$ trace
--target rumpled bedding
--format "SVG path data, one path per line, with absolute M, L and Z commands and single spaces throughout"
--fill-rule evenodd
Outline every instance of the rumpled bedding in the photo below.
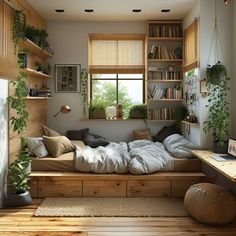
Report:
M 175 157 L 180 158 L 189 158 L 187 159 L 193 158 L 193 155 L 191 151 L 199 148 L 196 144 L 188 140 L 182 136 L 178 134 L 173 134 L 164 139 L 163 144 L 165 148 L 169 153 Z
M 123 142 L 119 143 L 111 143 L 105 147 L 92 148 L 88 146 L 81 148 L 77 146 L 76 151 L 75 163 L 75 167 L 78 171 L 82 172 L 105 173 L 116 173 L 120 174 L 129 172 L 133 174 L 148 174 L 156 172 L 162 169 L 172 169 L 171 156 L 166 152 L 164 147 L 161 143 L 144 140 L 135 140 L 127 144 Z

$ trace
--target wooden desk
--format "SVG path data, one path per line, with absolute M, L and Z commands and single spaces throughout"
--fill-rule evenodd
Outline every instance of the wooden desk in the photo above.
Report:
M 234 182 L 236 182 L 236 160 L 234 161 L 228 160 L 230 161 L 217 161 L 214 159 L 213 158 L 214 155 L 218 155 L 211 151 L 203 150 L 195 150 L 191 152 L 201 160 L 208 165 L 212 167 Z

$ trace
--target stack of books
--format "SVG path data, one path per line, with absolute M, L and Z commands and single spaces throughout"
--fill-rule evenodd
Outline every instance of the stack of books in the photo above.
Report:
M 157 109 L 149 109 L 149 113 L 147 114 L 150 116 L 148 116 L 150 120 L 174 120 L 175 118 L 175 113 L 176 109 L 174 108 L 161 108 Z
M 40 89 L 39 90 L 39 96 L 42 97 L 51 97 L 52 96 L 52 92 L 51 92 L 50 88 L 42 88 Z

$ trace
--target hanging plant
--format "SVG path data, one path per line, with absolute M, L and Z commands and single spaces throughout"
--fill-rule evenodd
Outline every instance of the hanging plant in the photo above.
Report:
M 211 83 L 211 84 L 218 85 L 223 79 L 224 81 L 226 74 L 227 76 L 227 71 L 225 66 L 219 61 L 214 65 L 212 66 L 208 65 L 206 72 L 206 77 L 207 81 Z
M 26 17 L 22 10 L 16 10 L 14 13 L 13 19 L 12 30 L 12 38 L 14 45 L 14 52 L 16 55 L 16 50 L 19 42 L 20 40 L 25 38 L 25 34 L 26 22 Z
M 86 69 L 84 69 L 86 68 L 82 69 L 80 74 L 82 89 L 82 95 L 83 111 L 83 115 L 85 119 L 87 114 L 88 100 L 88 73 Z

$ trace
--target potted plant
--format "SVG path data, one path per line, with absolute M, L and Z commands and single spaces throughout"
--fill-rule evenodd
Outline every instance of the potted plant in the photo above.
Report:
M 97 100 L 95 101 L 91 101 L 89 107 L 89 118 L 94 119 L 105 119 L 106 117 L 106 108 L 107 106 L 105 102 L 101 100 Z
M 21 138 L 21 151 L 19 155 L 17 160 L 12 163 L 9 167 L 8 172 L 8 178 L 9 188 L 7 193 L 7 197 L 5 203 L 8 206 L 22 206 L 29 205 L 32 203 L 32 199 L 30 194 L 28 190 L 29 190 L 28 182 L 31 169 L 31 161 L 29 157 L 29 153 L 26 147 L 26 143 L 24 138 Z
M 26 145 L 25 139 L 21 136 L 21 150 L 17 160 L 16 160 L 9 166 L 8 173 L 8 180 L 9 186 L 6 201 L 6 205 L 11 206 L 20 206 L 27 205 L 31 204 L 32 200 L 28 191 L 29 188 L 28 183 L 28 178 L 30 171 L 30 165 L 31 161 L 29 155 Z M 23 98 L 27 95 L 27 88 L 25 79 L 27 77 L 26 73 L 21 72 L 17 80 L 9 82 L 15 87 L 15 92 L 13 96 L 9 96 L 8 99 L 9 107 L 15 110 L 15 115 L 10 117 L 10 121 L 12 128 L 13 132 L 17 132 L 20 136 L 25 130 L 27 126 L 27 122 L 29 114 L 26 110 L 26 106 L 25 102 Z
M 147 105 L 143 104 L 139 104 L 141 105 L 134 105 L 130 108 L 129 115 L 129 119 L 147 119 Z
M 217 85 L 221 82 L 220 81 L 224 80 L 225 76 L 226 74 L 227 76 L 227 71 L 225 66 L 219 61 L 217 63 L 212 66 L 210 65 L 208 65 L 206 72 L 206 77 L 207 81 L 211 83 L 212 84 Z
M 228 83 L 230 79 L 227 75 L 227 69 L 217 69 L 214 73 L 217 79 L 212 78 L 213 83 L 207 82 L 207 88 L 209 96 L 208 101 L 209 115 L 208 120 L 204 122 L 204 129 L 203 127 L 204 132 L 211 132 L 213 136 L 214 141 L 213 146 L 213 151 L 217 153 L 227 153 L 227 144 L 229 133 L 229 126 L 230 116 L 229 109 L 228 92 L 230 89 Z M 224 66 L 220 68 L 225 68 Z
M 14 13 L 12 27 L 12 40 L 14 44 L 14 52 L 16 55 L 16 49 L 18 44 L 20 40 L 25 38 L 26 19 L 26 17 L 22 10 L 16 10 Z

